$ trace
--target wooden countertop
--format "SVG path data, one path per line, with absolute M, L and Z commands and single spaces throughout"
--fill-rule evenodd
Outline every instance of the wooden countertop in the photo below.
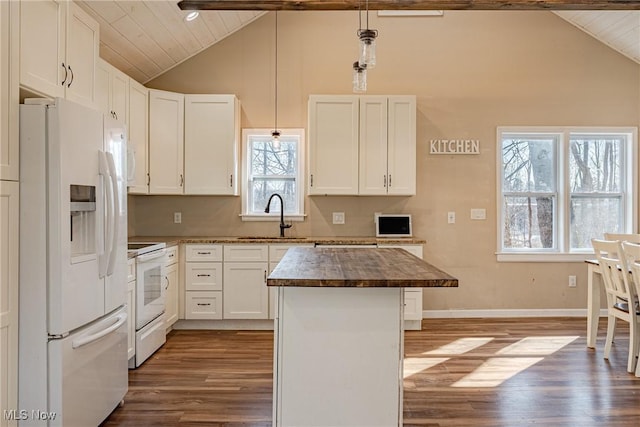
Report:
M 393 248 L 349 248 L 295 247 L 288 250 L 280 262 L 267 279 L 267 286 L 322 287 L 458 287 L 458 280 L 419 258 L 401 249 Z

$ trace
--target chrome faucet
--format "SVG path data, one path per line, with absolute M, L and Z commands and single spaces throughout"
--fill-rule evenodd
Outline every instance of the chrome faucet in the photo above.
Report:
M 270 207 L 271 201 L 276 195 L 280 200 L 281 204 L 280 219 L 280 237 L 284 237 L 284 229 L 292 227 L 292 224 L 285 224 L 284 221 L 284 202 L 282 197 L 277 193 L 273 193 L 268 200 L 267 205 L 264 211 L 265 213 L 269 213 L 270 211 Z

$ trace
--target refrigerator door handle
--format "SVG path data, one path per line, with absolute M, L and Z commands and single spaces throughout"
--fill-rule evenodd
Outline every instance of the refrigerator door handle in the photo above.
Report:
M 85 336 L 79 338 L 72 341 L 72 348 L 75 349 L 89 344 L 96 341 L 101 338 L 113 332 L 122 326 L 127 320 L 127 312 L 119 313 L 115 318 L 115 322 L 111 325 L 104 329 L 95 333 Z
M 120 209 L 120 199 L 115 161 L 112 153 L 107 152 L 106 157 L 111 180 L 111 194 L 113 206 L 112 217 L 111 215 L 112 226 L 110 227 L 111 237 L 111 246 L 109 252 L 107 271 L 107 275 L 113 274 L 116 259 L 117 245 L 117 238 L 119 234 L 119 224 L 118 217 Z
M 106 222 L 104 226 L 106 230 L 105 234 L 107 241 L 105 242 L 99 257 L 99 277 L 103 279 L 106 275 L 109 262 L 109 251 L 113 244 L 112 239 L 112 207 L 113 203 L 112 198 L 112 186 L 113 181 L 111 180 L 109 166 L 105 152 L 99 150 L 99 173 L 103 178 L 105 188 L 106 187 L 110 187 L 105 191 L 106 197 Z

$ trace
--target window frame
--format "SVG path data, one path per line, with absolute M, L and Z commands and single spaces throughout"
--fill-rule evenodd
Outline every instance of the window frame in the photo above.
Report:
M 570 143 L 573 136 L 614 136 L 624 135 L 626 139 L 622 148 L 621 181 L 622 204 L 621 209 L 622 233 L 633 233 L 637 231 L 638 179 L 637 127 L 594 127 L 498 126 L 496 136 L 496 181 L 497 261 L 530 262 L 554 262 L 583 261 L 593 257 L 593 249 L 570 249 L 570 212 L 572 196 L 570 185 Z M 554 170 L 556 186 L 556 202 L 554 206 L 554 248 L 504 248 L 504 213 L 503 204 L 505 196 L 515 192 L 503 192 L 503 158 L 502 145 L 503 135 L 512 134 L 527 137 L 555 136 L 557 141 Z M 594 193 L 591 197 L 596 197 L 602 193 Z M 542 193 L 529 192 L 535 194 L 544 194 Z
M 240 214 L 242 221 L 280 221 L 280 212 L 268 213 L 270 214 L 262 213 L 249 212 L 250 200 L 250 183 L 251 177 L 249 173 L 251 159 L 249 146 L 251 136 L 271 136 L 273 129 L 259 128 L 242 128 L 242 152 L 241 156 L 242 166 L 242 178 L 240 188 L 242 203 L 242 213 Z M 305 130 L 302 128 L 292 128 L 284 129 L 280 128 L 281 138 L 292 137 L 298 137 L 297 158 L 297 172 L 294 179 L 297 191 L 296 197 L 297 203 L 297 209 L 296 213 L 284 214 L 285 219 L 289 221 L 303 221 L 306 216 L 304 200 L 305 196 L 305 186 L 303 181 L 305 176 L 304 168 L 305 164 Z

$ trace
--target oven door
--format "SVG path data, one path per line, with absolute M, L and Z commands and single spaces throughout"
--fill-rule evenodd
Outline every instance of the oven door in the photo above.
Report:
M 165 311 L 165 286 L 167 279 L 165 269 L 165 256 L 166 250 L 162 249 L 136 257 L 136 330 L 140 330 L 146 325 Z

